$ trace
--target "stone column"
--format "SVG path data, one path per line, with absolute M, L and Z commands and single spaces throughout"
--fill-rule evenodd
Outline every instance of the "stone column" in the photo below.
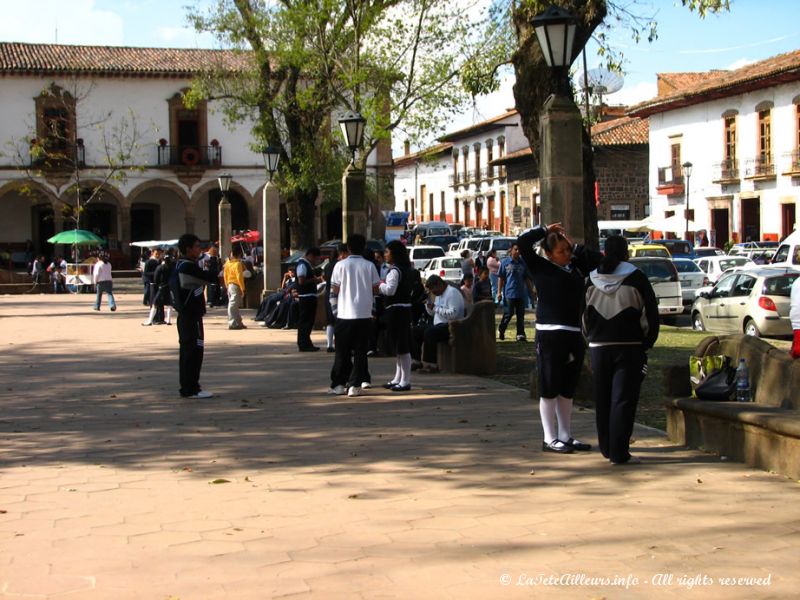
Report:
M 227 259 L 230 253 L 231 247 L 232 224 L 231 219 L 231 205 L 224 193 L 218 205 L 218 218 L 219 228 L 218 233 L 219 251 L 220 257 L 223 262 Z
M 569 237 L 575 242 L 584 242 L 583 205 L 582 130 L 581 114 L 572 99 L 564 96 L 553 94 L 545 102 L 540 120 L 541 134 L 540 185 L 542 218 L 542 223 L 546 225 L 556 222 L 562 223 Z
M 358 169 L 351 163 L 345 170 L 342 180 L 342 239 L 346 242 L 350 234 L 359 233 L 363 235 L 367 234 L 366 228 L 367 220 L 365 196 L 365 187 L 366 179 L 364 171 Z
M 280 200 L 277 186 L 269 181 L 263 189 L 262 200 L 262 232 L 264 280 L 264 288 L 263 295 L 278 289 L 281 282 L 281 250 L 280 227 Z
M 185 233 L 194 233 L 195 227 L 195 217 L 193 208 L 187 208 L 185 212 Z

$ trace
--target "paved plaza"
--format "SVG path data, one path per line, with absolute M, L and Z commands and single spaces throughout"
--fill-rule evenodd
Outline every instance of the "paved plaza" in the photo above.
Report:
M 634 450 L 643 465 L 613 468 L 597 452 L 564 456 L 542 453 L 538 409 L 524 391 L 474 376 L 418 375 L 411 394 L 393 394 L 377 388 L 360 398 L 326 397 L 332 354 L 297 354 L 293 332 L 262 329 L 227 331 L 223 309 L 215 309 L 206 319 L 206 356 L 201 384 L 218 395 L 204 402 L 181 399 L 177 393 L 177 334 L 174 326 L 142 327 L 141 295 L 124 294 L 116 313 L 91 311 L 91 295 L 0 296 L 0 598 L 240 600 L 283 597 L 332 599 L 679 598 L 796 598 L 800 580 L 800 484 L 710 455 L 675 447 L 659 431 L 637 428 Z M 394 373 L 394 359 L 380 358 L 369 362 L 374 382 L 381 384 Z M 576 412 L 576 436 L 596 443 L 591 411 Z

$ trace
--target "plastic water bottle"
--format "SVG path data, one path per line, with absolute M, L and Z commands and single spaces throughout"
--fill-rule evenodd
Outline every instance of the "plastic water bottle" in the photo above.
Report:
M 749 378 L 749 371 L 746 365 L 744 358 L 741 358 L 738 366 L 736 370 L 736 398 L 738 402 L 751 402 L 751 392 Z

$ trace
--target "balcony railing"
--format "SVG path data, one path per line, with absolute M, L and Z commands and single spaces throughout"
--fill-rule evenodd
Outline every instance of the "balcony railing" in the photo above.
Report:
M 791 152 L 787 152 L 784 157 L 788 159 L 789 165 L 789 169 L 786 174 L 800 175 L 800 148 Z
M 768 178 L 775 177 L 775 166 L 771 154 L 763 154 L 746 161 L 745 172 L 745 178 Z
M 663 167 L 658 168 L 658 186 L 670 186 L 683 185 L 684 181 L 681 169 L 675 169 L 671 166 Z
M 30 160 L 30 166 L 34 168 L 50 170 L 71 170 L 76 168 L 80 169 L 85 168 L 85 146 L 80 139 L 80 143 L 72 144 L 45 143 L 43 147 L 39 148 L 35 151 L 32 145 L 29 158 Z
M 450 185 L 453 186 L 462 185 L 466 183 L 466 174 L 463 172 L 458 172 L 449 176 Z
M 735 159 L 728 159 L 714 165 L 714 176 L 713 181 L 717 183 L 722 183 L 738 181 L 740 177 L 738 163 Z
M 199 166 L 208 166 L 217 167 L 222 164 L 222 146 L 182 146 L 160 145 L 158 148 L 158 155 L 157 162 L 158 166 L 184 166 L 188 167 Z

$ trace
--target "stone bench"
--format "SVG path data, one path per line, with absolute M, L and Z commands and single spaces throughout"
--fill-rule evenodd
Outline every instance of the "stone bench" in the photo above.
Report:
M 714 402 L 692 398 L 676 398 L 666 403 L 668 436 L 671 440 L 683 445 L 714 452 L 755 467 L 780 473 L 796 479 L 800 478 L 800 361 L 793 360 L 785 350 L 776 348 L 760 339 L 742 335 L 705 338 L 697 347 L 696 354 L 721 354 L 731 357 L 735 364 L 743 357 L 749 369 L 753 402 L 748 403 L 728 402 Z
M 450 337 L 448 341 L 439 343 L 437 349 L 437 360 L 440 370 L 444 372 L 481 375 L 492 375 L 496 372 L 495 306 L 492 301 L 481 301 L 473 305 L 471 312 L 465 317 L 449 323 Z

